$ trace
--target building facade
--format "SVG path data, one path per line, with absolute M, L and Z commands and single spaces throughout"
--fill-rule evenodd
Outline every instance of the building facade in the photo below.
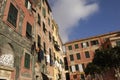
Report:
M 32 36 L 32 30 L 34 22 L 34 18 L 32 14 L 31 16 L 30 5 L 31 7 L 30 2 L 29 5 L 25 3 L 28 3 L 28 2 L 24 0 L 18 1 L 20 0 L 1 0 L 0 5 L 0 79 L 3 80 L 32 80 L 33 78 L 33 71 L 34 71 L 33 67 L 32 63 L 33 65 L 32 59 L 33 61 L 33 57 L 31 53 L 31 49 L 32 43 L 31 43 L 33 39 Z
M 62 55 L 61 57 L 62 51 L 62 42 L 59 35 L 57 28 L 55 27 L 54 26 L 55 22 L 53 23 L 52 11 L 49 5 L 47 0 L 19 0 L 0 0 L 0 80 L 59 80 L 64 80 L 63 78 L 64 74 L 62 74 L 63 69 L 64 70 L 62 66 L 63 60 Z M 57 58 L 58 58 L 58 61 L 62 63 L 61 64 L 59 63 L 56 70 L 55 58 Z M 58 54 L 58 56 L 56 57 L 56 54 Z M 54 31 L 53 27 L 54 28 L 56 29 Z M 59 47 L 58 45 L 59 43 Z
M 65 80 L 65 73 L 64 70 L 65 72 L 64 67 L 63 52 L 63 47 L 62 49 L 63 44 L 59 35 L 59 31 L 58 26 L 54 20 L 53 21 L 53 38 L 54 50 L 53 48 L 54 52 L 53 50 L 54 56 L 54 80 Z
M 116 32 L 114 32 L 106 34 L 96 36 L 87 38 L 86 39 L 82 39 L 74 41 L 68 42 L 64 44 L 65 46 L 66 52 L 66 56 L 64 60 L 67 60 L 68 65 L 65 65 L 69 68 L 67 69 L 66 67 L 66 70 L 68 70 L 68 72 L 66 72 L 67 77 L 70 77 L 70 80 L 80 80 L 84 79 L 84 70 L 85 68 L 89 62 L 92 62 L 92 60 L 94 57 L 95 50 L 96 51 L 100 49 L 98 48 L 108 48 L 113 47 L 118 45 L 119 47 L 120 43 L 120 31 Z

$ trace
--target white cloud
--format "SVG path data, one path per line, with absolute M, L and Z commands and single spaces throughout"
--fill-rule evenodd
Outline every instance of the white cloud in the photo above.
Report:
M 59 31 L 62 38 L 62 41 L 65 42 L 69 40 L 68 34 L 69 35 L 72 29 L 74 29 L 74 26 L 78 24 L 78 21 L 82 20 L 80 19 L 85 19 L 91 15 L 91 14 L 95 13 L 98 9 L 98 4 L 92 0 L 92 3 L 90 3 L 90 0 L 57 0 L 52 8 L 53 15 L 56 21 L 59 26 L 60 31 Z

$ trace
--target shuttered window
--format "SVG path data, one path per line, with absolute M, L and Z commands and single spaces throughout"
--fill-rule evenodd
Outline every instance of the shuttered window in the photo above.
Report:
M 42 14 L 45 18 L 46 16 L 46 11 L 44 7 L 42 9 Z
M 80 53 L 76 53 L 77 58 L 78 60 L 81 59 Z
M 33 38 L 32 37 L 32 27 L 27 21 L 26 32 L 26 37 L 29 39 Z
M 90 55 L 88 51 L 86 51 L 85 54 L 86 58 L 90 58 Z
M 8 20 L 15 28 L 16 26 L 17 19 L 18 11 L 11 2 L 10 4 L 10 8 L 9 9 L 7 21 Z
M 38 15 L 38 20 L 37 22 L 40 26 L 41 22 L 41 18 L 39 14 Z
M 29 70 L 30 66 L 30 55 L 27 53 L 25 53 L 25 59 L 24 64 L 25 68 L 28 68 Z

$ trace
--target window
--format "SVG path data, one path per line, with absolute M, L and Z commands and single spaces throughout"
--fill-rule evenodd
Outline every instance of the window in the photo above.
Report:
M 68 46 L 68 49 L 71 50 L 72 50 L 72 46 Z
M 41 46 L 41 39 L 39 35 L 38 36 L 38 44 L 37 44 L 40 49 Z
M 74 59 L 73 55 L 70 55 L 70 60 L 73 61 Z
M 28 68 L 29 70 L 30 66 L 30 55 L 27 53 L 25 53 L 25 59 L 24 64 L 25 68 Z
M 72 73 L 72 66 L 69 67 L 69 68 Z
M 32 26 L 27 22 L 26 35 L 27 38 L 30 39 L 32 38 Z
M 90 58 L 89 52 L 87 50 L 85 53 L 86 58 Z
M 78 49 L 79 48 L 77 43 L 76 45 L 75 43 L 75 49 Z
M 52 23 L 52 29 L 54 32 L 54 25 Z
M 44 49 L 44 53 L 46 54 L 46 43 L 44 41 L 43 45 Z
M 46 31 L 46 30 L 44 22 L 43 23 L 43 28 L 44 34 Z
M 68 64 L 67 59 L 68 58 L 64 57 L 64 62 L 65 70 L 68 70 Z
M 31 4 L 29 0 L 25 0 L 25 6 L 27 9 L 31 9 Z
M 81 59 L 80 53 L 76 53 L 77 59 Z
M 53 64 L 52 56 L 51 51 L 51 49 L 49 49 L 50 59 L 50 66 L 54 65 Z
M 17 19 L 18 11 L 11 2 L 10 4 L 10 8 L 9 9 L 7 21 L 8 20 L 15 28 L 16 26 Z
M 50 27 L 50 19 L 48 17 L 48 24 Z
M 85 69 L 85 65 L 83 63 L 82 65 L 83 71 Z
M 98 45 L 99 44 L 98 40 L 93 40 L 92 42 L 91 40 L 91 45 Z
M 42 14 L 45 18 L 46 16 L 46 11 L 44 7 L 42 9 Z
M 84 42 L 82 43 L 81 44 L 82 48 L 86 48 L 89 47 L 89 43 L 88 42 Z
M 41 18 L 39 14 L 38 15 L 38 20 L 37 22 L 40 26 L 41 22 Z
M 119 46 L 120 46 L 120 41 L 116 41 L 116 45 Z
M 49 31 L 49 40 L 51 43 L 51 33 Z
M 76 71 L 79 70 L 79 66 L 77 65 L 75 65 Z

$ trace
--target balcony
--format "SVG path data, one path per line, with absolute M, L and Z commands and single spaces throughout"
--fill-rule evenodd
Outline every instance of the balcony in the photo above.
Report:
M 54 43 L 54 47 L 56 51 L 60 51 L 60 47 L 57 42 L 56 40 Z

